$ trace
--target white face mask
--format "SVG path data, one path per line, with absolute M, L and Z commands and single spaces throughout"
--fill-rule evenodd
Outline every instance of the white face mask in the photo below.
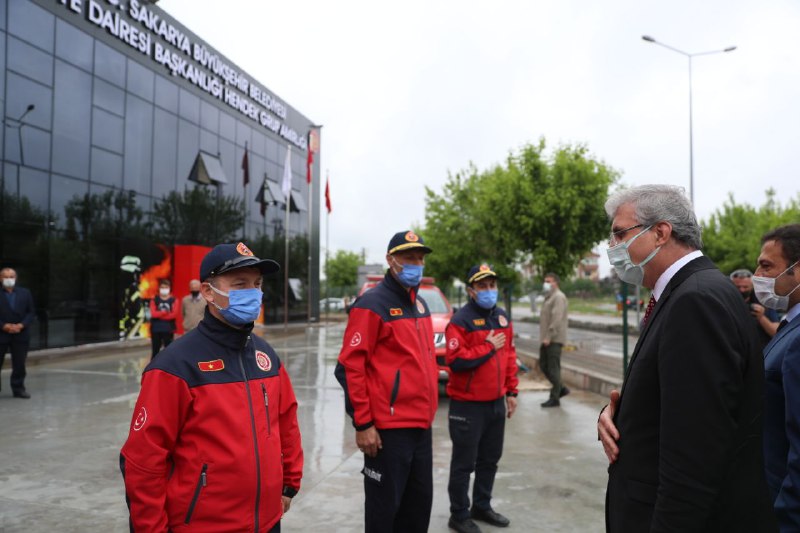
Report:
M 796 285 L 787 295 L 777 295 L 775 292 L 775 285 L 777 278 L 781 276 L 798 264 L 796 261 L 780 274 L 774 278 L 759 276 L 752 276 L 753 286 L 753 290 L 760 303 L 766 307 L 778 311 L 785 311 L 788 309 L 789 297 L 800 285 Z
M 542 288 L 543 292 L 548 293 L 551 291 L 552 287 L 551 283 L 547 282 L 544 282 L 542 286 Z
M 639 286 L 643 283 L 644 271 L 643 267 L 660 251 L 660 246 L 655 248 L 642 262 L 637 265 L 633 263 L 628 250 L 629 246 L 640 236 L 650 230 L 652 226 L 647 226 L 638 234 L 628 241 L 620 243 L 607 249 L 608 258 L 620 279 L 625 282 L 634 285 Z
M 15 278 L 3 278 L 2 283 L 4 288 L 13 288 L 15 285 Z
M 166 288 L 161 288 L 159 291 L 161 297 L 166 298 L 170 293 L 170 289 Z

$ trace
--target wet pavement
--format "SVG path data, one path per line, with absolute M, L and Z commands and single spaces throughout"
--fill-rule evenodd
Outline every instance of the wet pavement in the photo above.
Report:
M 146 346 L 137 352 L 43 364 L 29 369 L 27 384 L 32 400 L 13 399 L 8 388 L 9 363 L 1 374 L 3 389 L 0 393 L 0 532 L 33 531 L 127 531 L 127 511 L 118 463 L 118 452 L 127 435 L 132 411 L 138 392 L 139 375 L 150 357 Z M 506 425 L 505 449 L 494 488 L 493 506 L 512 520 L 511 527 L 502 531 L 597 532 L 604 530 L 603 510 L 607 463 L 596 439 L 595 422 L 604 397 L 577 390 L 563 400 L 561 408 L 543 409 L 538 406 L 548 396 L 540 383 L 525 381 L 517 413 Z M 299 402 L 299 416 L 305 454 L 303 486 L 283 520 L 283 531 L 329 531 L 340 532 L 363 531 L 363 479 L 360 473 L 362 458 L 355 445 L 353 429 L 344 413 L 342 392 L 332 373 L 345 325 L 339 324 L 328 327 L 312 327 L 302 334 L 270 340 L 290 373 Z M 434 502 L 430 531 L 447 531 L 449 504 L 446 490 L 451 446 L 446 427 L 447 399 L 442 397 L 434 425 Z M 484 525 L 483 531 L 501 530 Z

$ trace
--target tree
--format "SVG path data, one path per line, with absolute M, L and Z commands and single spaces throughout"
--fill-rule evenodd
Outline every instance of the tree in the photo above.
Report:
M 761 237 L 771 229 L 800 220 L 800 197 L 788 201 L 786 207 L 782 207 L 775 199 L 775 191 L 769 188 L 766 192 L 766 201 L 758 209 L 748 204 L 737 204 L 731 193 L 721 208 L 714 212 L 707 222 L 702 222 L 704 247 L 704 252 L 723 272 L 728 273 L 739 268 L 755 269 L 757 260 L 761 247 Z
M 362 261 L 361 257 L 358 253 L 342 250 L 338 250 L 334 257 L 329 258 L 324 268 L 327 281 L 329 287 L 352 287 L 356 285 L 358 277 L 358 268 Z
M 218 195 L 207 187 L 200 186 L 185 190 L 181 193 L 173 191 L 162 199 L 155 202 L 152 215 L 154 239 L 165 244 L 193 244 L 213 246 L 221 242 L 228 242 L 236 239 L 244 227 L 245 207 L 243 199 L 234 196 Z
M 545 154 L 545 142 L 542 138 L 537 145 L 525 145 L 516 153 L 510 153 L 505 163 L 480 173 L 472 164 L 468 169 L 449 178 L 441 195 L 427 188 L 425 229 L 420 231 L 435 252 L 426 260 L 431 272 L 444 282 L 454 278 L 462 279 L 470 265 L 484 260 L 492 263 L 502 280 L 514 280 L 516 276 L 513 266 L 522 260 L 530 260 L 539 276 L 551 271 L 567 277 L 586 252 L 607 235 L 609 224 L 603 207 L 610 187 L 616 182 L 618 172 L 592 157 L 584 145 L 561 145 L 548 158 Z
M 144 214 L 141 208 L 136 205 L 136 191 L 115 190 L 102 193 L 76 195 L 65 205 L 66 229 L 67 236 L 84 242 L 99 235 L 110 237 L 132 237 L 141 236 L 147 229 L 143 222 Z

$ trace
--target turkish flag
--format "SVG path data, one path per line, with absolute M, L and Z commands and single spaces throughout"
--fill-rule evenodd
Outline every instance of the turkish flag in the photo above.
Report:
M 330 178 L 326 179 L 325 198 L 325 203 L 327 211 L 329 214 L 332 210 L 330 197 L 329 184 L 329 179 Z
M 243 157 L 241 167 L 243 171 L 243 184 L 246 188 L 249 182 L 249 163 L 247 146 L 245 146 L 244 156 Z
M 201 362 L 197 362 L 198 366 L 201 371 L 219 371 L 224 369 L 225 365 L 223 359 L 218 359 L 213 361 Z

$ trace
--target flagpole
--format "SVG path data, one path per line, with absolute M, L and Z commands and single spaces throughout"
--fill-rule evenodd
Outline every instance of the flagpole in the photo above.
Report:
M 284 282 L 284 330 L 288 329 L 288 299 L 289 277 L 289 220 L 290 198 L 286 198 L 285 223 L 285 266 L 284 273 L 285 271 Z
M 244 174 L 243 195 L 245 207 L 244 213 L 243 228 L 243 240 L 247 243 L 247 224 L 248 214 L 247 188 L 249 181 L 249 160 L 247 154 L 248 145 L 246 140 L 245 145 L 245 153 L 243 157 L 243 170 Z
M 310 166 L 308 172 L 310 173 L 311 179 L 308 183 L 308 211 L 309 215 L 308 226 L 308 258 L 307 265 L 308 265 L 306 293 L 307 299 L 307 324 L 310 326 L 312 309 L 311 302 L 311 269 L 312 265 L 311 244 L 311 236 L 313 220 L 312 214 L 313 212 L 312 193 L 313 187 L 313 173 Z M 308 150 L 312 149 L 309 145 Z
M 325 271 L 327 274 L 327 268 L 329 257 L 329 234 L 330 216 L 330 212 L 326 207 L 326 242 L 325 247 L 326 251 L 325 258 Z M 326 291 L 325 296 L 326 300 L 325 313 L 326 325 L 329 320 L 329 301 L 329 287 L 330 283 L 326 275 Z M 329 169 L 326 169 L 326 183 L 329 183 Z

